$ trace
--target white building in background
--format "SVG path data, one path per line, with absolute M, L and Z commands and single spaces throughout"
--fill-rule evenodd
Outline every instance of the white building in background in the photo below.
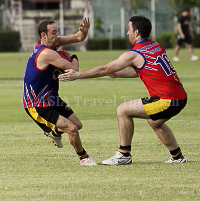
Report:
M 89 0 L 5 0 L 0 2 L 0 7 L 2 11 L 3 25 L 2 24 L 3 29 L 12 29 L 20 31 L 20 37 L 22 46 L 20 51 L 32 51 L 35 45 L 39 38 L 37 32 L 37 27 L 40 22 L 44 20 L 54 20 L 59 26 L 60 24 L 60 29 L 61 35 L 66 35 L 74 34 L 78 29 L 81 22 L 85 14 L 90 15 L 90 10 L 89 6 L 91 1 Z M 80 44 L 68 46 L 69 49 L 80 49 L 84 50 L 85 48 Z
M 127 25 L 129 20 L 132 15 L 144 15 L 150 19 L 151 19 L 153 26 L 152 35 L 152 39 L 154 39 L 162 33 L 165 32 L 175 32 L 176 18 L 174 16 L 174 11 L 171 7 L 170 0 L 144 0 L 147 9 L 137 9 L 137 12 L 132 10 L 131 3 L 135 0 L 0 0 L 0 29 L 5 29 L 9 28 L 20 31 L 21 41 L 22 46 L 21 51 L 32 51 L 33 48 L 38 39 L 37 32 L 37 27 L 40 22 L 44 20 L 54 20 L 60 27 L 61 34 L 72 34 L 77 31 L 83 17 L 89 17 L 91 24 L 89 31 L 89 38 L 99 38 L 103 39 L 108 38 L 127 38 Z M 194 13 L 197 19 L 195 30 L 199 33 L 200 28 L 199 24 L 200 18 L 199 9 L 196 8 Z M 84 43 L 65 46 L 69 49 L 85 50 Z M 96 18 L 103 22 L 100 26 L 101 30 L 100 32 L 96 26 L 95 28 Z M 109 30 L 112 30 L 112 34 Z

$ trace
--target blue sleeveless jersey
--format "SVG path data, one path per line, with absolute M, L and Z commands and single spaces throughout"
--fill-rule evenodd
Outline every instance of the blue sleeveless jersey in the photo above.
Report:
M 24 108 L 41 107 L 46 107 L 56 105 L 59 99 L 58 91 L 59 89 L 59 82 L 57 77 L 59 69 L 53 65 L 49 65 L 47 69 L 43 70 L 39 69 L 36 64 L 36 61 L 38 57 L 43 50 L 47 48 L 46 46 L 41 44 L 40 40 L 36 45 L 32 54 L 27 63 L 24 78 L 24 94 L 23 98 Z

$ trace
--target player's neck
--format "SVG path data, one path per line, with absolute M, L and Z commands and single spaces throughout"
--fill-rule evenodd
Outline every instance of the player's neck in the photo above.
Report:
M 149 39 L 145 39 L 141 38 L 137 40 L 136 43 L 137 44 L 143 42 L 144 40 L 148 40 Z
M 41 39 L 41 44 L 44 45 L 50 49 L 54 49 L 48 42 Z
M 47 43 L 41 39 L 41 44 L 47 46 Z

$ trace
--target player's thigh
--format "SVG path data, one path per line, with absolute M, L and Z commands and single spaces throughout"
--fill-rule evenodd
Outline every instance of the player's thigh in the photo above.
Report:
M 79 131 L 83 126 L 81 122 L 78 117 L 77 117 L 75 113 L 71 114 L 68 118 L 68 120 L 72 121 L 71 122 L 77 126 L 77 127 Z
M 71 134 L 72 133 L 77 133 L 78 131 L 78 129 L 76 125 L 68 119 L 64 117 L 61 115 L 59 115 L 56 125 L 56 127 L 62 130 L 67 133 Z
M 60 113 L 60 115 L 61 115 L 72 122 L 73 124 L 77 126 L 77 127 L 79 131 L 82 127 L 82 123 L 81 122 L 74 112 L 68 105 L 69 104 L 65 103 L 61 98 L 59 101 L 59 106 L 56 107 L 56 111 L 57 109 Z
M 148 119 L 150 118 L 145 111 L 144 108 L 143 104 L 141 99 L 133 99 L 135 100 L 131 100 L 120 104 L 117 109 L 117 113 L 118 117 L 125 115 L 126 116 L 139 118 Z
M 59 101 L 59 102 L 56 106 L 52 107 L 55 108 L 53 109 L 59 112 L 59 114 L 67 119 L 70 117 L 68 116 L 71 116 L 74 112 L 69 106 L 69 105 L 60 98 Z
M 75 125 L 76 125 L 78 129 L 81 129 L 82 128 L 82 124 L 74 112 L 68 105 L 69 104 L 65 103 L 61 98 L 59 101 L 59 104 L 53 108 L 57 111 L 58 111 L 61 116 L 69 120 Z

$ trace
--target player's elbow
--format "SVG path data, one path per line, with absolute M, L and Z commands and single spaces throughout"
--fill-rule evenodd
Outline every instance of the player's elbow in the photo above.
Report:
M 103 75 L 106 76 L 113 73 L 107 65 L 105 65 L 103 69 Z
M 75 63 L 72 63 L 69 67 L 69 69 L 72 69 L 76 71 L 79 71 L 79 65 Z
M 75 67 L 73 68 L 75 71 L 79 71 L 79 67 Z

